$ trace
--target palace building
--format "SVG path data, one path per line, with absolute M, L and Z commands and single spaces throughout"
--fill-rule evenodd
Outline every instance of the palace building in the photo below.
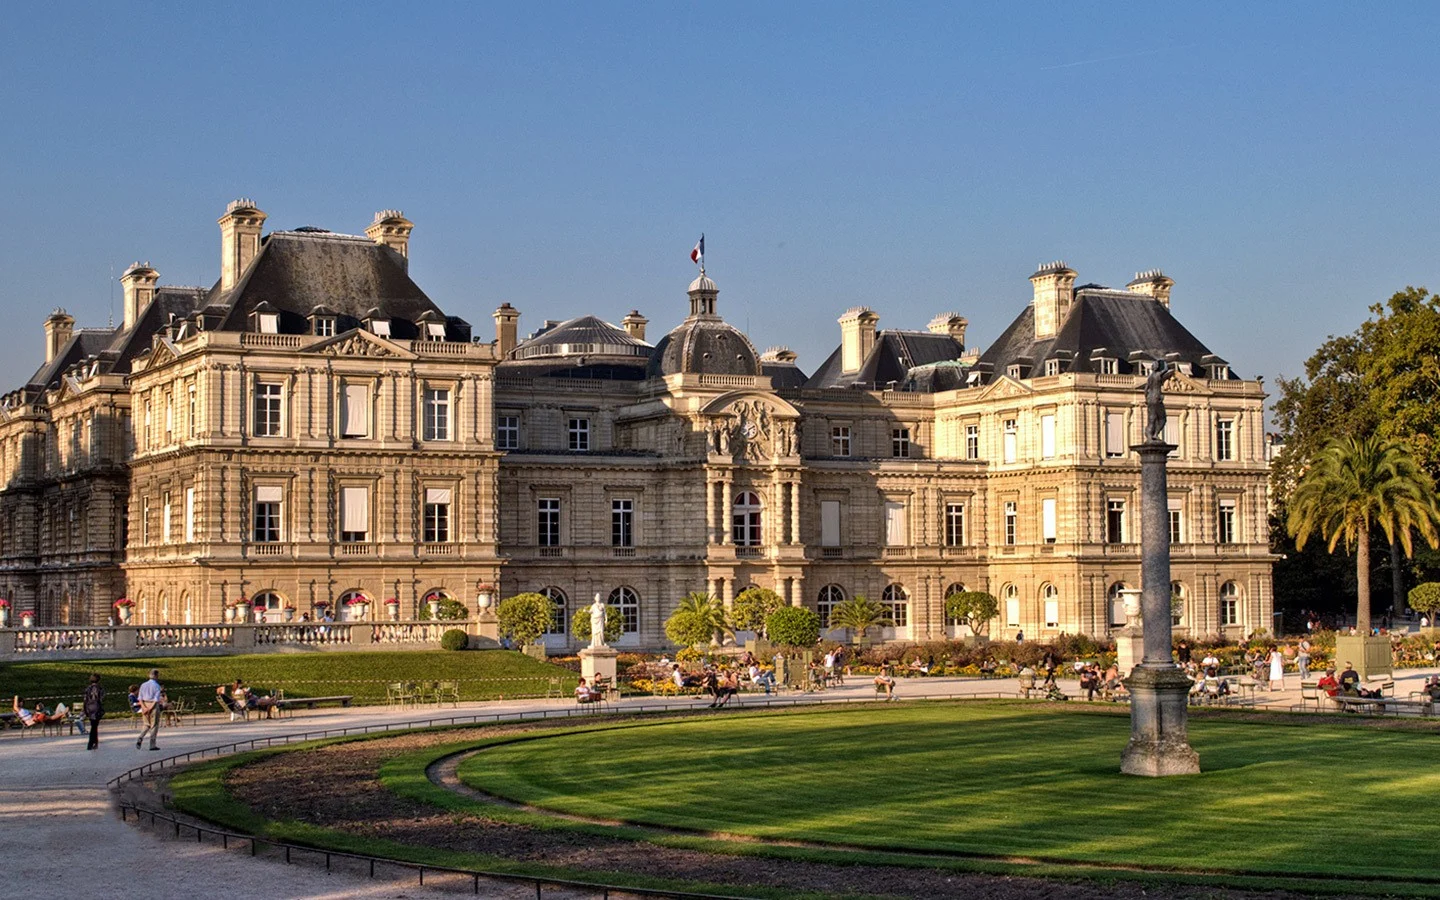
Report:
M 788 349 L 761 350 L 723 318 L 719 287 L 704 272 L 689 285 L 687 318 L 653 343 L 638 309 L 612 324 L 597 314 L 541 325 L 522 338 L 521 312 L 506 302 L 493 312 L 494 340 L 480 340 L 465 319 L 439 307 L 407 274 L 412 223 L 396 210 L 382 211 L 361 236 L 310 228 L 264 233 L 265 212 L 239 199 L 220 217 L 220 277 L 212 287 L 165 287 L 148 262 L 125 270 L 123 322 L 113 329 L 81 329 L 61 310 L 44 320 L 45 362 L 25 385 L 0 399 L 0 592 L 47 624 L 104 624 L 117 597 L 132 599 L 138 623 L 214 623 L 239 598 L 303 610 L 352 598 L 397 599 L 409 617 L 435 596 L 473 603 L 480 586 L 547 593 L 567 610 L 546 642 L 565 648 L 570 615 L 598 592 L 621 610 L 625 647 L 664 646 L 663 622 L 684 594 L 703 589 L 727 602 L 753 584 L 820 612 L 859 594 L 887 604 L 894 622 L 886 638 L 923 640 L 959 634 L 943 613 L 944 597 L 960 588 L 989 590 L 1002 601 L 991 634 L 1042 639 L 1064 633 L 1103 634 L 1124 620 L 1118 591 L 1140 585 L 1139 465 L 1129 446 L 1143 439 L 1143 381 L 1156 359 L 1168 361 L 1169 515 L 1176 625 L 1191 634 L 1245 634 L 1270 627 L 1272 608 L 1262 384 L 1239 376 L 1171 315 L 1171 278 L 1149 270 L 1119 290 L 1086 283 L 1061 262 L 1040 266 L 1012 324 L 982 353 L 966 347 L 966 318 L 945 312 L 919 330 L 881 329 L 879 312 L 859 306 L 839 316 L 838 347 L 808 376 Z

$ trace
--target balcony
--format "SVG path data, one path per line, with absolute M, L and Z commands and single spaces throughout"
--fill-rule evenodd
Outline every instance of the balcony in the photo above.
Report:
M 537 555 L 541 558 L 563 558 L 565 555 L 565 548 L 561 547 L 547 546 L 538 547 Z
M 896 558 L 908 558 L 912 556 L 912 548 L 908 547 L 896 547 L 888 546 L 883 548 L 883 558 L 889 559 Z
M 256 557 L 277 557 L 283 555 L 285 545 L 281 543 L 253 543 L 249 545 L 250 555 Z
M 821 558 L 828 559 L 836 559 L 843 558 L 845 554 L 843 547 L 821 547 Z
M 762 557 L 764 553 L 763 548 L 750 546 L 735 546 L 735 555 L 737 559 L 745 559 L 743 558 L 757 559 Z
M 429 557 L 450 556 L 456 555 L 456 545 L 447 543 L 426 543 L 420 545 L 420 551 L 421 555 Z
M 634 558 L 636 555 L 636 549 L 632 547 L 612 547 L 612 556 L 615 558 Z
M 338 545 L 339 547 L 340 555 L 349 557 L 368 556 L 373 555 L 373 545 L 368 543 L 342 543 Z

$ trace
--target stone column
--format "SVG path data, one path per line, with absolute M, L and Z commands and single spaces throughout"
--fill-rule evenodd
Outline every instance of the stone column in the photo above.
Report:
M 1125 681 L 1131 694 L 1132 736 L 1122 755 L 1122 773 L 1155 777 L 1199 773 L 1198 755 L 1188 743 L 1186 703 L 1191 682 L 1174 664 L 1171 657 L 1170 574 L 1166 462 L 1174 446 L 1155 438 L 1131 447 L 1141 460 L 1142 597 L 1143 659 Z
M 790 529 L 790 544 L 799 544 L 801 540 L 800 520 L 801 516 L 801 483 L 797 480 L 790 482 L 791 502 Z
M 715 491 L 715 484 L 708 476 L 705 485 L 706 499 L 706 545 L 716 544 L 717 540 Z
M 731 544 L 731 518 L 733 514 L 733 481 L 731 473 L 726 471 L 722 485 L 722 505 L 720 521 L 721 526 L 720 533 L 720 544 Z

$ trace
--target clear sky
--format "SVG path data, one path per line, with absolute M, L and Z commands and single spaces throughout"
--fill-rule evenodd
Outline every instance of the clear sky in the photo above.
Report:
M 1437 288 L 1438 4 L 1001 4 L 603 3 L 253 3 L 157 5 L 22 4 L 8 8 L 0 43 L 0 299 L 9 326 L 0 334 L 0 386 L 17 387 L 42 360 L 42 317 L 62 305 L 85 326 L 104 326 L 112 308 L 112 277 L 133 260 L 150 260 L 167 284 L 212 284 L 219 275 L 218 218 L 231 198 L 253 197 L 276 229 L 310 224 L 358 234 L 378 208 L 401 208 L 415 223 L 411 274 L 439 305 L 492 335 L 491 311 L 505 300 L 522 310 L 521 330 L 586 312 L 617 322 L 633 306 L 649 316 L 653 341 L 684 317 L 691 245 L 704 230 L 721 313 L 763 347 L 788 344 L 812 372 L 839 341 L 835 318 L 851 305 L 869 304 L 887 327 L 922 328 L 934 313 L 953 310 L 970 318 L 970 344 L 985 347 L 1030 299 L 1029 275 L 1040 262 L 1063 258 L 1087 281 L 1122 287 L 1137 270 L 1161 266 L 1176 282 L 1172 307 L 1181 321 L 1244 376 L 1292 374 L 1327 335 L 1354 329 L 1370 305 L 1409 283 Z

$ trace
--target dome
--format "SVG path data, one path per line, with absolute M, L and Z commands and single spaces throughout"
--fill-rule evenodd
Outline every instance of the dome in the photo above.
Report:
M 710 292 L 718 292 L 718 288 L 715 282 L 707 275 L 702 272 L 690 285 L 687 290 L 687 293 L 693 293 L 701 291 Z
M 593 316 L 581 316 L 543 329 L 515 347 L 512 356 L 515 360 L 550 359 L 561 357 L 629 357 L 643 359 L 650 355 L 651 345 L 630 335 L 624 330 Z
M 760 375 L 759 355 L 743 332 L 717 318 L 698 318 L 692 317 L 666 335 L 656 346 L 647 369 L 648 378 L 676 374 L 710 374 L 756 376 Z

